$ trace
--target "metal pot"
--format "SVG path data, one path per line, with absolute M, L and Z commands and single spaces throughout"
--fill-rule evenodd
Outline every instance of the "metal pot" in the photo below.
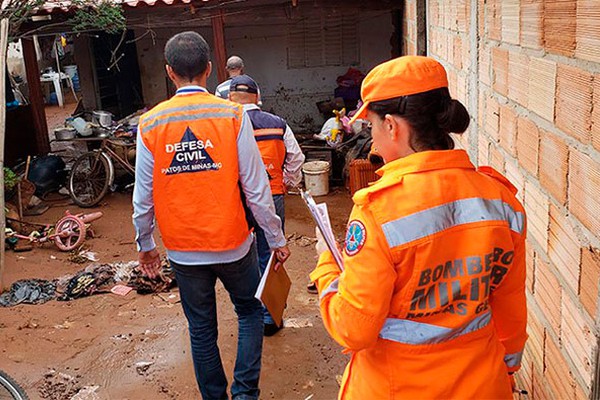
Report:
M 99 125 L 106 128 L 111 126 L 112 124 L 112 114 L 108 112 L 99 110 L 97 111 L 93 111 L 93 116 L 97 121 Z
M 66 127 L 62 128 L 58 128 L 54 130 L 54 133 L 56 140 L 70 140 L 75 138 L 76 136 L 76 130 L 73 128 Z

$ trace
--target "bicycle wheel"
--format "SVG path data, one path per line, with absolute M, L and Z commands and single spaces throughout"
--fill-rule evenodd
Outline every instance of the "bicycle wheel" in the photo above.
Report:
M 55 245 L 62 251 L 70 251 L 78 247 L 84 242 L 86 234 L 86 228 L 85 223 L 75 216 L 71 215 L 67 215 L 57 222 L 55 226 L 55 232 L 56 236 L 54 238 Z
M 98 204 L 107 192 L 110 184 L 111 174 L 110 161 L 103 153 L 95 151 L 86 153 L 75 160 L 69 176 L 68 188 L 71 197 L 76 204 L 82 207 L 92 207 Z
M 29 398 L 25 392 L 9 375 L 4 372 L 0 370 L 0 400 L 29 400 Z

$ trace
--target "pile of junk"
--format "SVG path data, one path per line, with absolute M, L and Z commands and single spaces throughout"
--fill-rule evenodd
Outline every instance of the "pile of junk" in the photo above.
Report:
M 85 227 L 90 222 L 78 215 L 65 214 L 64 218 L 53 224 L 36 224 L 25 222 L 24 217 L 44 214 L 50 207 L 62 207 L 67 209 L 74 203 L 73 185 L 69 185 L 74 165 L 79 158 L 96 151 L 105 145 L 106 139 L 110 142 L 126 142 L 127 146 L 116 146 L 112 148 L 117 155 L 120 148 L 127 149 L 127 153 L 121 156 L 128 164 L 130 170 L 126 171 L 107 157 L 114 175 L 107 190 L 113 191 L 130 189 L 134 180 L 133 171 L 135 160 L 135 139 L 139 118 L 146 110 L 141 110 L 118 121 L 113 121 L 112 114 L 102 111 L 87 112 L 77 111 L 65 121 L 64 126 L 54 130 L 55 138 L 52 142 L 52 153 L 40 156 L 28 157 L 10 168 L 4 167 L 4 187 L 7 221 L 7 244 L 15 251 L 29 251 L 33 245 L 53 242 L 60 250 L 69 251 L 73 249 L 73 245 L 85 239 Z
M 349 68 L 345 74 L 337 78 L 337 87 L 334 91 L 334 99 L 318 102 L 317 107 L 326 120 L 318 134 L 313 135 L 312 140 L 324 142 L 335 154 L 328 160 L 334 169 L 340 164 L 341 174 L 341 179 L 345 187 L 353 193 L 379 178 L 374 172 L 383 164 L 383 159 L 372 150 L 372 137 L 370 127 L 367 120 L 359 119 L 350 125 L 351 118 L 358 110 L 362 104 L 360 100 L 360 86 L 365 75 L 355 68 Z
M 54 129 L 55 141 L 67 141 L 79 138 L 90 138 L 88 139 L 113 137 L 122 138 L 135 138 L 140 116 L 148 110 L 142 109 L 117 121 L 114 121 L 114 115 L 110 112 L 101 110 L 91 111 L 85 111 L 78 107 L 72 115 L 72 116 L 66 119 L 63 126 Z

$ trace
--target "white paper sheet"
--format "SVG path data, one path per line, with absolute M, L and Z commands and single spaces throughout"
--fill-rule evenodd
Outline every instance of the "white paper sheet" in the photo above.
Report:
M 312 196 L 306 191 L 301 191 L 301 195 L 321 233 L 338 266 L 342 271 L 344 270 L 343 263 L 343 258 L 336 241 L 332 230 L 327 208 L 327 204 L 325 203 L 316 204 Z

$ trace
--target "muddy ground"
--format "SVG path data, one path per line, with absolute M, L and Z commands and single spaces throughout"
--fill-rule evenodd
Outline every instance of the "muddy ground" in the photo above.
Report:
M 76 393 L 83 386 L 98 386 L 92 399 L 199 399 L 190 357 L 187 324 L 180 305 L 166 296 L 142 295 L 132 292 L 125 297 L 107 293 L 67 302 L 51 301 L 42 305 L 22 305 L 10 308 L 0 308 L 0 367 L 19 381 L 32 399 L 47 398 L 60 399 L 69 398 L 64 392 Z M 308 327 L 287 327 L 271 338 L 265 338 L 261 386 L 263 399 L 335 399 L 339 388 L 336 376 L 341 375 L 347 359 L 338 345 L 329 338 L 320 320 L 316 296 L 306 293 L 307 274 L 314 268 L 316 259 L 313 245 L 306 246 L 303 240 L 291 241 L 292 256 L 286 266 L 293 283 L 285 317 L 289 322 Z M 136 258 L 131 221 L 130 194 L 115 193 L 105 198 L 99 208 L 105 216 L 93 224 L 97 237 L 86 241 L 86 245 L 99 256 L 100 262 L 130 261 Z M 50 279 L 76 272 L 87 265 L 69 262 L 67 253 L 61 253 L 51 243 L 29 252 L 21 253 L 6 252 L 5 286 L 19 279 L 28 278 Z M 219 285 L 218 291 L 220 335 L 219 344 L 226 371 L 231 380 L 236 347 L 237 323 L 233 309 L 224 289 Z M 298 195 L 286 197 L 286 233 L 314 237 L 314 226 Z M 317 199 L 328 202 L 334 229 L 341 237 L 352 203 L 345 190 Z M 53 207 L 40 217 L 28 217 L 30 221 L 56 222 L 67 207 L 74 213 L 80 210 L 75 205 Z

